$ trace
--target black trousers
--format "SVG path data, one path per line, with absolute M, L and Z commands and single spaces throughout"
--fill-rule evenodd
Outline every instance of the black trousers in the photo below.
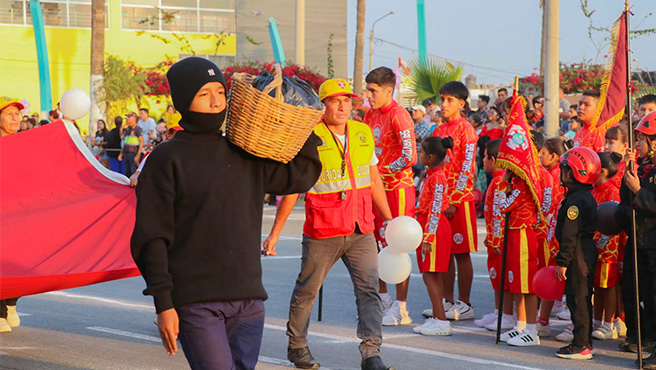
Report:
M 592 305 L 592 297 L 594 280 L 596 269 L 596 249 L 594 259 L 591 255 L 584 258 L 581 248 L 577 248 L 575 255 L 566 273 L 566 296 L 567 304 L 571 313 L 571 319 L 574 326 L 572 344 L 579 347 L 586 347 L 592 343 L 591 339 L 593 310 Z
M 646 341 L 656 341 L 656 250 L 648 249 L 638 249 L 638 273 L 640 300 L 644 306 L 641 310 L 641 327 L 642 339 Z M 629 241 L 626 246 L 623 268 L 622 284 L 623 282 L 622 298 L 625 310 L 625 320 L 627 327 L 627 338 L 633 339 L 637 339 L 635 291 L 635 282 L 634 255 L 631 241 Z
M 17 303 L 18 298 L 12 298 L 10 299 L 0 300 L 0 318 L 2 318 L 6 319 L 8 314 L 7 311 L 7 306 L 15 306 Z

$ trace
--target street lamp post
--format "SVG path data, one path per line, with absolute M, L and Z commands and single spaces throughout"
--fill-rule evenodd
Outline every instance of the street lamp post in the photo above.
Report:
M 390 12 L 375 20 L 372 24 L 370 31 L 369 55 L 369 72 L 373 69 L 372 65 L 373 51 L 374 28 L 376 23 L 386 17 L 390 15 L 394 15 L 395 13 L 394 11 L 390 11 Z

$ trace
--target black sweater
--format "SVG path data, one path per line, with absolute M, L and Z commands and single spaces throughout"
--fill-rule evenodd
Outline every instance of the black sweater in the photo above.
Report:
M 137 205 L 136 222 L 131 241 L 132 255 L 147 284 L 144 295 L 153 295 L 157 313 L 184 304 L 215 301 L 230 301 L 246 299 L 267 299 L 261 280 L 260 245 L 264 193 L 283 194 L 305 192 L 314 185 L 321 171 L 317 148 L 320 141 L 313 133 L 297 156 L 287 164 L 255 157 L 230 143 L 217 133 L 192 134 L 181 130 L 171 141 L 161 144 L 151 153 L 141 174 L 137 188 Z

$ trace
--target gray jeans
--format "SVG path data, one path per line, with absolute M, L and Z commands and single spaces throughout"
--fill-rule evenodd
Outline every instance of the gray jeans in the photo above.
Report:
M 302 264 L 291 299 L 287 334 L 289 338 L 289 344 L 291 348 L 301 348 L 307 346 L 307 335 L 311 314 L 315 299 L 324 280 L 333 265 L 341 258 L 348 270 L 353 283 L 358 315 L 358 324 L 357 335 L 362 341 L 359 347 L 363 360 L 372 357 L 380 355 L 380 348 L 382 341 L 382 307 L 380 297 L 378 293 L 377 248 L 373 234 L 361 234 L 355 233 L 348 236 L 325 239 L 314 239 L 303 235 L 302 250 Z

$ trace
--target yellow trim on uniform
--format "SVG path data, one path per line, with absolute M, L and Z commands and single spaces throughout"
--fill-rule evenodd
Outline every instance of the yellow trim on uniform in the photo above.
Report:
M 472 253 L 476 252 L 476 246 L 474 242 L 474 237 L 471 219 L 470 205 L 471 201 L 467 201 L 462 203 L 464 207 L 465 211 L 466 225 L 467 232 L 470 252 Z
M 398 202 L 398 216 L 406 216 L 406 199 L 405 188 L 402 188 L 398 190 L 398 197 L 399 195 Z
M 602 262 L 600 268 L 600 277 L 599 282 L 600 288 L 608 288 L 608 283 L 610 268 L 610 264 Z
M 543 244 L 543 249 L 542 247 L 543 252 L 544 264 L 547 267 L 550 259 L 550 251 L 549 242 L 545 239 L 542 240 Z
M 521 278 L 521 294 L 529 294 L 529 283 L 528 279 L 529 271 L 529 255 L 528 242 L 525 227 L 520 229 L 520 257 L 519 266 Z
M 437 246 L 436 247 L 437 241 L 437 240 L 433 243 L 431 243 L 430 262 L 430 267 L 429 271 L 431 272 L 435 272 L 436 270 Z

